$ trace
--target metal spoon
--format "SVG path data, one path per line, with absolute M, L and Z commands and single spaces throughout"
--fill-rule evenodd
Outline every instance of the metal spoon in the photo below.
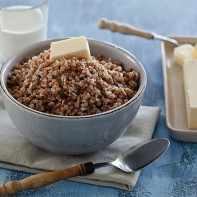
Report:
M 175 44 L 177 46 L 180 44 L 174 39 L 167 37 L 159 35 L 153 32 L 141 30 L 142 29 L 138 29 L 126 24 L 121 24 L 115 21 L 109 21 L 103 18 L 99 20 L 99 25 L 98 23 L 99 28 L 104 29 L 108 29 L 114 32 L 119 32 L 123 34 L 134 35 L 146 38 L 147 39 L 156 39 L 169 42 Z
M 77 176 L 81 176 L 93 173 L 95 169 L 110 165 L 110 166 L 114 166 L 125 172 L 134 172 L 139 170 L 149 165 L 158 158 L 166 151 L 170 144 L 170 142 L 166 139 L 155 139 L 132 147 L 125 152 L 120 155 L 115 161 L 111 162 L 107 162 L 94 164 L 91 162 L 82 164 L 66 169 L 58 171 L 34 175 L 19 181 L 11 181 L 5 184 L 0 185 L 0 196 L 5 195 L 13 195 L 21 191 L 26 190 L 30 190 L 39 188 L 56 182 L 61 180 L 66 179 Z
M 135 146 L 133 146 L 123 153 L 114 161 L 94 164 L 94 169 L 99 168 L 108 165 L 114 166 L 126 172 L 134 172 L 138 171 L 147 166 L 153 162 L 163 154 L 168 148 L 170 144 L 169 140 L 165 139 L 155 139 L 144 143 L 139 144 Z

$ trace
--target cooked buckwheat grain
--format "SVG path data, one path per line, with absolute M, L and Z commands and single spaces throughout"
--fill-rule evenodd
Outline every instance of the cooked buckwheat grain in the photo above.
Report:
M 31 108 L 42 112 L 59 115 L 70 116 L 81 116 L 99 113 L 113 109 L 125 103 L 136 94 L 138 87 L 139 74 L 130 68 L 123 69 L 120 62 L 114 61 L 110 59 L 104 59 L 101 55 L 96 58 L 92 56 L 90 60 L 73 58 L 63 58 L 53 63 L 50 60 L 50 49 L 38 55 L 28 59 L 26 62 L 16 65 L 13 70 L 9 75 L 7 80 L 8 90 L 13 97 L 21 103 Z

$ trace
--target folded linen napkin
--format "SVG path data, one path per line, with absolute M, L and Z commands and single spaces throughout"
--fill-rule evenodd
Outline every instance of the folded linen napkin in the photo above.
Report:
M 62 169 L 66 168 L 82 163 L 91 161 L 94 163 L 106 161 L 113 161 L 121 153 L 129 148 L 134 145 L 145 141 L 151 139 L 157 119 L 161 110 L 157 107 L 140 107 L 139 111 L 134 121 L 127 131 L 115 142 L 105 149 L 94 153 L 84 155 L 76 156 L 69 156 L 62 154 L 53 153 L 42 149 L 34 145 L 28 141 L 18 132 L 8 116 L 8 115 L 3 105 L 1 97 L 0 99 L 0 167 L 21 171 L 33 173 L 40 173 L 48 171 L 53 171 Z M 140 172 L 132 173 L 127 173 L 113 167 L 106 167 L 101 169 L 97 169 L 93 174 L 87 176 L 81 177 L 75 177 L 70 180 L 81 182 L 98 185 L 114 187 L 127 190 L 132 190 L 136 183 L 139 176 Z

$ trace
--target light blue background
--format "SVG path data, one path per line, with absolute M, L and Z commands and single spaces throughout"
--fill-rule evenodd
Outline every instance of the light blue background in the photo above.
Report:
M 192 197 L 197 196 L 197 156 L 197 144 L 193 143 L 183 143 L 175 141 L 170 137 L 166 125 L 162 70 L 160 46 L 160 41 L 147 40 L 133 36 L 123 35 L 105 30 L 100 30 L 97 26 L 99 18 L 104 17 L 111 20 L 116 20 L 122 23 L 127 23 L 136 27 L 153 31 L 163 35 L 197 35 L 197 0 L 114 0 L 50 0 L 49 18 L 48 27 L 48 38 L 68 37 L 84 35 L 89 38 L 110 42 L 124 48 L 134 54 L 141 62 L 144 66 L 146 70 L 148 78 L 148 83 L 142 105 L 159 106 L 162 110 L 159 120 L 154 133 L 154 138 L 165 137 L 170 139 L 171 144 L 170 148 L 162 158 L 150 166 L 143 170 L 137 183 L 133 191 L 130 192 L 112 188 L 102 187 L 68 181 L 62 181 L 47 187 L 34 191 L 25 191 L 15 196 L 68 196 L 87 197 L 91 196 L 95 197 L 106 196 L 129 197 L 170 196 L 174 197 L 176 196 L 183 197 L 187 196 Z M 3 169 L 0 169 L 0 184 L 12 180 L 18 180 L 24 178 L 30 174 Z

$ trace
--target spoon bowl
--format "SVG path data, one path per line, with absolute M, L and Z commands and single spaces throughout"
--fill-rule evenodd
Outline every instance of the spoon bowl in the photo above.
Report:
M 108 165 L 114 166 L 125 172 L 136 172 L 149 165 L 161 156 L 168 148 L 170 144 L 169 140 L 162 138 L 164 139 L 156 139 L 133 146 L 126 151 L 121 154 L 115 161 L 94 164 L 94 169 L 99 168 Z

